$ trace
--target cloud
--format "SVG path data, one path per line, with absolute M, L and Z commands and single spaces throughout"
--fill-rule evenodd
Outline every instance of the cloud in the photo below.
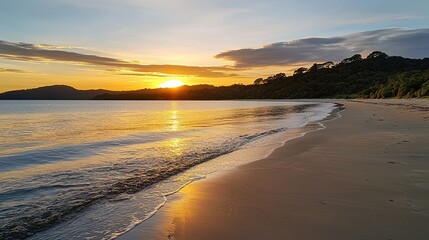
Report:
M 75 52 L 56 49 L 51 45 L 36 45 L 28 43 L 15 43 L 4 41 L 0 41 L 0 57 L 11 60 L 24 61 L 41 61 L 65 62 L 70 63 L 116 68 L 130 70 L 139 73 L 150 73 L 184 75 L 188 75 L 213 78 L 222 77 L 235 76 L 235 74 L 226 73 L 234 69 L 227 67 L 204 67 L 194 66 L 172 65 L 145 65 L 114 58 L 100 56 L 96 55 L 84 54 Z
M 300 63 L 309 62 L 339 61 L 358 53 L 366 53 L 378 50 L 385 52 L 390 55 L 396 55 L 414 58 L 423 58 L 429 56 L 429 29 L 403 30 L 405 29 L 383 29 L 379 30 L 363 32 L 337 37 L 321 38 L 308 38 L 300 39 L 289 42 L 279 42 L 267 45 L 260 48 L 249 48 L 234 50 L 223 52 L 214 57 L 235 62 L 235 67 L 240 68 L 265 67 L 268 66 L 282 66 Z
M 34 47 L 48 49 L 77 49 L 90 50 L 88 49 L 83 47 L 75 46 L 58 45 L 46 44 L 39 44 L 35 45 L 31 44 L 32 47 Z
M 17 69 L 13 69 L 5 68 L 0 67 L 0 73 L 28 73 L 25 71 Z

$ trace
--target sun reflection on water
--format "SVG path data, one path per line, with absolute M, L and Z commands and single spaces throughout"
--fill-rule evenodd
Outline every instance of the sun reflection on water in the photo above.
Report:
M 170 130 L 174 131 L 178 131 L 180 123 L 178 117 L 178 112 L 177 110 L 173 110 L 172 112 L 171 110 L 170 124 L 171 122 L 170 126 Z
M 168 146 L 173 153 L 177 156 L 179 156 L 183 154 L 183 151 L 184 143 L 183 139 L 179 138 L 172 138 L 167 141 Z
M 178 108 L 176 100 L 171 102 L 170 120 L 170 130 L 174 131 L 178 131 L 180 123 L 179 121 L 180 121 L 178 114 L 178 112 L 177 108 Z

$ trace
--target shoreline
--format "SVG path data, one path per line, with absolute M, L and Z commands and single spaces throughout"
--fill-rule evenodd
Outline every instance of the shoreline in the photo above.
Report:
M 346 233 L 347 239 L 380 238 L 421 239 L 429 233 L 424 227 L 424 222 L 429 220 L 427 202 L 428 177 L 426 171 L 414 172 L 427 166 L 419 159 L 429 156 L 428 151 L 422 148 L 424 134 L 429 132 L 422 127 L 427 119 L 428 112 L 404 110 L 398 111 L 397 106 L 378 105 L 349 101 L 335 101 L 346 105 L 346 110 L 341 113 L 342 118 L 322 123 L 327 127 L 321 131 L 309 132 L 303 137 L 288 141 L 281 147 L 273 151 L 267 158 L 241 166 L 230 172 L 191 183 L 183 188 L 177 193 L 168 197 L 167 203 L 153 216 L 130 231 L 122 235 L 117 239 L 196 239 L 243 238 L 256 239 L 260 238 L 331 239 Z M 356 137 L 345 142 L 339 139 L 350 136 L 363 135 L 374 144 L 366 147 L 362 138 Z M 387 145 L 414 145 L 403 149 L 399 147 L 377 151 L 377 147 Z M 418 157 L 401 156 L 398 161 L 398 150 L 409 151 Z M 390 142 L 396 138 L 410 138 L 402 142 Z M 340 163 L 332 158 L 345 158 Z M 419 180 L 411 181 L 410 173 Z M 351 126 L 349 121 L 359 119 Z M 411 191 L 414 195 L 402 194 Z M 362 158 L 353 156 L 360 153 Z M 412 227 L 406 222 L 413 221 Z M 419 133 L 412 128 L 424 131 Z M 277 185 L 285 185 L 283 189 Z M 333 141 L 338 147 L 332 146 Z
M 309 121 L 318 121 L 325 118 L 332 110 L 333 104 L 309 104 L 309 107 L 296 107 L 295 102 L 281 102 L 275 103 L 260 103 L 238 104 L 240 106 L 245 106 L 245 108 L 234 108 L 233 112 L 225 111 L 225 116 L 240 116 L 240 111 L 245 116 L 251 116 L 247 119 L 236 117 L 235 124 L 226 124 L 226 129 L 219 128 L 219 132 L 229 133 L 228 128 L 242 134 L 222 144 L 214 144 L 213 147 L 208 146 L 207 151 L 221 154 L 221 156 L 193 167 L 194 171 L 189 169 L 150 186 L 135 194 L 123 194 L 92 204 L 69 220 L 63 221 L 35 234 L 35 239 L 49 238 L 53 236 L 88 237 L 101 237 L 114 238 L 124 233 L 148 218 L 165 203 L 165 194 L 175 192 L 188 183 L 203 178 L 216 172 L 220 172 L 227 168 L 234 168 L 239 165 L 264 158 L 269 155 L 272 150 L 283 144 L 286 138 L 294 137 L 295 134 L 300 135 L 300 131 L 294 131 L 289 129 L 299 129 Z M 261 105 L 281 105 L 281 109 L 274 106 L 273 111 L 260 111 L 252 107 Z M 166 146 L 174 150 L 178 146 L 187 149 L 180 141 L 175 145 L 169 144 L 177 141 L 167 141 Z M 124 152 L 120 156 L 128 156 L 127 145 L 123 145 L 119 148 Z M 228 109 L 234 107 L 237 103 L 229 103 L 218 107 Z M 223 150 L 232 147 L 239 150 L 224 154 Z M 285 111 L 294 113 L 285 117 L 277 117 Z M 265 115 L 269 116 L 264 118 L 262 126 L 257 120 Z M 180 154 L 192 157 L 192 154 L 188 154 L 184 149 Z M 36 172 L 40 169 L 33 167 L 27 169 Z M 215 113 L 220 120 L 223 113 Z M 251 125 L 242 125 L 243 120 Z M 67 162 L 63 165 L 58 166 L 66 166 L 71 163 Z M 209 142 L 212 135 L 207 135 Z M 80 163 L 75 166 L 84 167 Z M 102 221 L 92 221 L 98 218 Z M 196 136 L 205 136 L 198 133 Z M 214 132 L 213 137 L 216 137 L 216 132 Z M 43 167 L 51 165 L 40 165 Z M 182 128 L 187 128 L 184 124 Z M 143 166 L 139 167 L 144 170 Z
M 340 112 L 344 110 L 342 104 L 333 104 L 332 109 L 325 118 L 318 120 L 311 120 L 303 126 L 296 128 L 292 128 L 285 132 L 280 132 L 248 144 L 248 147 L 242 148 L 235 151 L 215 158 L 206 162 L 197 165 L 173 177 L 180 178 L 184 175 L 191 175 L 195 173 L 205 172 L 204 176 L 193 180 L 181 186 L 177 189 L 171 192 L 164 194 L 164 202 L 157 206 L 142 222 L 135 224 L 134 223 L 124 232 L 115 234 L 114 239 L 126 234 L 145 222 L 151 218 L 162 208 L 169 202 L 176 197 L 175 195 L 188 185 L 204 180 L 208 180 L 213 178 L 217 178 L 234 171 L 235 168 L 257 161 L 259 161 L 269 156 L 278 148 L 282 147 L 285 143 L 294 139 L 302 137 L 306 134 L 315 131 L 319 131 L 325 128 L 322 122 L 335 120 L 337 118 L 341 117 Z M 292 102 L 313 103 L 325 103 L 318 101 L 294 101 Z M 206 168 L 212 169 L 211 171 L 207 172 Z

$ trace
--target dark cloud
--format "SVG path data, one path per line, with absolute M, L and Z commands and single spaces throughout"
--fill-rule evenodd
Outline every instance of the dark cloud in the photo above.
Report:
M 364 32 L 337 37 L 325 38 L 312 38 L 300 39 L 289 42 L 281 42 L 275 43 L 258 48 L 252 48 L 227 51 L 216 55 L 216 58 L 223 59 L 235 62 L 235 67 L 242 68 L 272 66 L 281 66 L 299 63 L 308 62 L 339 61 L 355 54 L 369 52 L 378 50 L 393 55 L 415 58 L 423 58 L 429 56 L 429 29 L 406 30 L 402 29 L 383 29 L 380 30 Z
M 0 67 L 0 73 L 27 73 L 27 72 L 22 70 L 16 69 L 4 68 Z
M 52 46 L 48 49 L 43 48 L 43 45 L 37 45 L 26 43 L 13 43 L 5 41 L 0 41 L 0 57 L 12 60 L 27 61 L 52 61 L 67 62 L 77 64 L 82 64 L 116 68 L 125 69 L 141 73 L 155 73 L 164 74 L 187 75 L 202 77 L 218 77 L 235 76 L 235 74 L 225 73 L 233 69 L 226 67 L 202 67 L 194 66 L 172 65 L 145 65 L 126 61 L 114 58 L 104 57 L 96 55 L 91 55 L 61 50 L 52 49 Z

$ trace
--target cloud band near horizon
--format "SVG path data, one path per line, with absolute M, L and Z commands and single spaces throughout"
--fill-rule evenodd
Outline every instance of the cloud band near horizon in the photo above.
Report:
M 0 40 L 0 58 L 17 61 L 38 62 L 44 62 L 49 61 L 102 67 L 116 75 L 145 76 L 181 75 L 211 78 L 232 77 L 239 77 L 238 71 L 255 68 L 275 66 L 286 66 L 331 61 L 337 62 L 358 53 L 363 54 L 378 50 L 385 52 L 390 55 L 398 55 L 413 58 L 423 58 L 429 56 L 429 29 L 406 30 L 402 29 L 382 29 L 378 30 L 356 33 L 342 36 L 322 38 L 318 37 L 299 39 L 287 42 L 277 42 L 258 48 L 246 48 L 227 51 L 217 54 L 215 58 L 234 62 L 234 66 L 220 66 L 210 67 L 198 66 L 141 64 L 114 58 L 80 53 L 71 51 L 74 47 L 67 47 L 44 44 L 14 43 Z M 24 73 L 24 70 L 0 68 L 0 72 Z
M 0 67 L 0 73 L 3 73 L 1 72 L 6 73 L 28 73 L 24 71 L 23 70 L 17 69 L 4 68 Z
M 335 63 L 355 54 L 368 53 L 374 51 L 383 51 L 390 55 L 397 55 L 412 58 L 420 58 L 429 57 L 429 29 L 403 30 L 405 29 L 382 29 L 380 30 L 370 31 L 335 37 L 321 38 L 305 38 L 287 42 L 280 42 L 274 43 L 258 48 L 248 48 L 226 51 L 215 56 L 216 58 L 234 62 L 235 68 L 247 68 L 291 65 L 301 63 L 334 61 Z
M 190 75 L 200 77 L 205 77 L 212 78 L 238 76 L 236 74 L 226 73 L 232 69 L 226 67 L 207 67 L 195 66 L 173 65 L 147 65 L 130 62 L 119 59 L 94 55 L 84 54 L 70 51 L 58 50 L 50 45 L 42 44 L 36 45 L 28 43 L 14 43 L 0 40 L 0 58 L 19 61 L 41 62 L 50 61 L 89 65 L 129 70 L 141 74 L 151 74 L 156 73 L 160 74 L 183 75 Z M 48 48 L 43 47 L 48 45 Z

